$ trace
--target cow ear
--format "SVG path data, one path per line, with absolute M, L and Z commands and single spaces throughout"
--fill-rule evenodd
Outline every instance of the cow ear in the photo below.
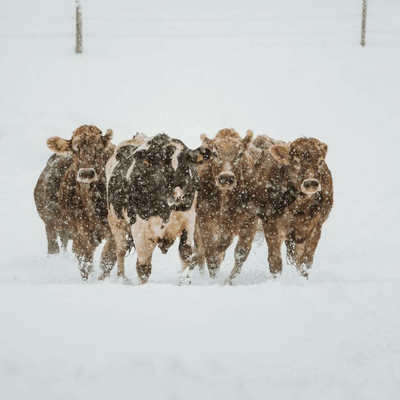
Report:
M 252 130 L 247 130 L 246 135 L 244 139 L 242 139 L 242 143 L 244 146 L 246 151 L 248 149 L 253 140 L 254 134 Z
M 285 165 L 288 165 L 290 160 L 289 157 L 289 150 L 287 147 L 279 145 L 273 145 L 275 146 L 271 146 L 269 150 L 273 158 L 277 160 L 279 162 Z
M 205 147 L 202 146 L 197 149 L 188 151 L 189 158 L 189 162 L 196 164 L 201 164 L 207 160 L 211 158 L 212 153 L 211 150 Z
M 204 146 L 211 147 L 212 147 L 213 143 L 211 139 L 208 138 L 206 134 L 202 133 L 200 137 L 202 142 Z
M 61 155 L 65 155 L 72 152 L 72 141 L 70 140 L 66 140 L 56 136 L 52 137 L 47 140 L 47 145 L 49 149 L 56 153 Z
M 327 154 L 328 149 L 328 145 L 322 142 L 320 142 L 319 147 L 321 151 L 323 159 L 324 158 L 325 158 Z
M 113 137 L 113 131 L 110 129 L 108 129 L 105 134 L 106 135 L 102 136 L 102 139 L 104 147 L 107 147 L 111 141 Z

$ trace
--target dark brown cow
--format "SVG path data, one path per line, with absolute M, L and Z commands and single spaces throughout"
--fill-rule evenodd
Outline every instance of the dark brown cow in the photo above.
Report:
M 199 267 L 203 271 L 206 261 L 210 277 L 215 277 L 225 256 L 225 252 L 237 235 L 239 238 L 235 251 L 235 264 L 226 283 L 231 284 L 235 276 L 240 273 L 242 266 L 250 252 L 258 221 L 256 203 L 251 189 L 256 185 L 255 176 L 255 165 L 261 152 L 252 145 L 253 132 L 248 130 L 245 138 L 241 138 L 239 134 L 233 129 L 223 129 L 218 132 L 213 140 L 209 139 L 205 134 L 201 136 L 204 146 L 210 149 L 213 153 L 213 159 L 198 167 L 199 178 L 200 182 L 197 208 L 195 240 Z
M 71 140 L 67 140 L 57 137 L 50 138 L 47 142 L 48 147 L 56 153 L 50 159 L 38 182 L 35 192 L 35 198 L 38 211 L 46 225 L 46 230 L 49 241 L 49 253 L 57 252 L 57 235 L 61 236 L 62 245 L 66 245 L 67 237 L 73 239 L 73 250 L 77 257 L 82 278 L 86 280 L 93 269 L 93 259 L 94 251 L 103 239 L 107 240 L 102 255 L 101 267 L 104 272 L 111 269 L 116 262 L 115 245 L 107 219 L 105 164 L 112 154 L 115 146 L 111 142 L 113 133 L 109 129 L 105 135 L 96 127 L 84 125 L 74 131 Z M 67 232 L 63 237 L 59 232 Z
M 263 150 L 263 160 L 259 173 L 260 177 L 257 196 L 260 208 L 259 216 L 261 217 L 268 248 L 268 258 L 270 270 L 273 275 L 279 274 L 282 270 L 281 245 L 285 241 L 287 249 L 287 259 L 289 263 L 294 264 L 302 275 L 308 276 L 308 270 L 312 265 L 316 248 L 320 239 L 322 225 L 327 219 L 333 205 L 333 185 L 330 171 L 325 161 L 328 146 L 316 139 L 308 138 L 300 138 L 289 144 L 271 145 L 265 143 L 271 139 L 261 136 L 256 139 L 254 144 Z
M 34 197 L 38 213 L 41 218 L 44 222 L 46 231 L 48 248 L 48 254 L 55 254 L 59 253 L 59 249 L 58 238 L 60 238 L 62 248 L 66 250 L 70 234 L 68 225 L 61 215 L 61 211 L 58 202 L 58 196 L 62 178 L 72 163 L 72 158 L 70 155 L 62 156 L 57 154 L 53 154 L 48 161 L 46 166 L 42 172 L 36 185 L 34 192 Z

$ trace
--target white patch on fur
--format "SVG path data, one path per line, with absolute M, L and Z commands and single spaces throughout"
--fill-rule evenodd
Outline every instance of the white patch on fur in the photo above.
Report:
M 176 149 L 173 155 L 172 156 L 172 166 L 175 171 L 177 170 L 179 162 L 178 159 L 178 157 L 180 153 L 183 149 L 183 146 L 179 143 L 172 142 L 167 145 L 173 145 Z
M 180 187 L 176 187 L 174 190 L 174 193 L 175 203 L 179 203 L 183 197 L 183 191 Z
M 126 140 L 120 143 L 116 146 L 115 147 L 113 155 L 111 156 L 106 165 L 106 176 L 107 188 L 110 179 L 112 175 L 113 171 L 118 164 L 119 163 L 116 159 L 116 155 L 119 149 L 126 146 L 131 146 L 135 147 L 140 146 L 137 150 L 141 149 L 141 146 L 149 141 L 151 138 L 147 137 L 146 135 L 141 133 L 142 134 L 137 134 L 134 138 L 130 140 Z
M 140 146 L 152 139 L 141 133 L 136 135 L 133 139 L 123 141 L 116 146 L 115 147 L 113 155 L 111 156 L 106 165 L 105 172 L 106 170 L 106 184 L 107 202 L 108 205 L 108 189 L 109 181 L 112 175 L 114 170 L 119 163 L 116 158 L 116 155 L 119 149 L 125 146 L 131 146 L 135 147 Z
M 132 234 L 137 252 L 138 258 L 142 260 L 147 257 L 153 252 L 155 246 L 165 237 L 175 240 L 182 232 L 185 229 L 188 233 L 187 243 L 193 247 L 194 238 L 195 216 L 195 210 L 197 199 L 197 192 L 190 210 L 184 212 L 180 211 L 172 211 L 168 223 L 164 225 L 162 218 L 158 216 L 151 217 L 147 220 L 142 219 L 140 216 L 136 215 L 136 222 L 131 227 Z M 128 222 L 128 217 L 124 209 L 124 217 Z
M 149 148 L 149 144 L 148 143 L 149 139 L 148 139 L 141 145 L 137 148 L 133 154 L 134 154 L 139 151 L 147 150 Z M 135 166 L 135 160 L 133 160 L 133 161 L 127 172 L 126 177 L 126 179 L 129 179 L 132 172 Z
M 114 151 L 114 154 L 111 156 L 106 164 L 105 170 L 106 174 L 106 179 L 107 187 L 108 189 L 108 184 L 111 177 L 113 171 L 117 165 L 118 163 L 115 156 L 116 152 L 116 148 Z
M 136 163 L 134 159 L 133 161 L 127 172 L 126 177 L 126 179 L 129 179 L 132 172 L 134 168 Z

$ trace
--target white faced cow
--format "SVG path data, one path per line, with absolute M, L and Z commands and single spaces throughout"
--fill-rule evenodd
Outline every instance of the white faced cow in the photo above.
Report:
M 178 236 L 180 237 L 179 252 L 183 271 L 188 268 L 186 277 L 196 264 L 196 258 L 193 252 L 193 240 L 197 191 L 197 174 L 195 165 L 210 157 L 212 153 L 207 149 L 190 150 L 179 140 L 170 138 L 163 133 L 152 138 L 138 133 L 133 139 L 121 143 L 116 149 L 107 166 L 107 185 L 109 216 L 109 223 L 116 242 L 118 265 L 118 276 L 124 277 L 124 262 L 126 251 L 126 243 L 131 233 L 137 253 L 137 273 L 141 283 L 146 283 L 150 277 L 152 266 L 152 254 L 157 245 L 165 255 Z

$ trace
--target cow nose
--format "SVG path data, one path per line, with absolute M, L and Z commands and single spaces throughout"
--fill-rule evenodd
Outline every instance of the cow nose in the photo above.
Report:
M 78 172 L 78 181 L 85 183 L 89 183 L 96 179 L 96 173 L 94 169 L 92 168 L 80 168 Z
M 235 175 L 231 172 L 227 172 L 229 173 L 221 173 L 218 177 L 218 182 L 222 185 L 230 186 L 234 184 L 235 182 Z
M 308 180 L 304 180 L 302 184 L 302 191 L 304 192 L 311 193 L 315 193 L 315 192 L 320 190 L 321 189 L 319 181 L 316 179 L 306 179 Z

